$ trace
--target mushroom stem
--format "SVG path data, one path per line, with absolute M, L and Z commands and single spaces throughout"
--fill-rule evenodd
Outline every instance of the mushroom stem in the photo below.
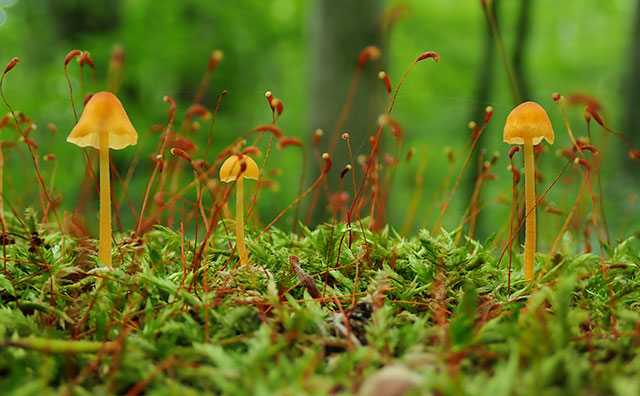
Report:
M 237 252 L 239 256 L 240 261 L 242 265 L 248 265 L 248 261 L 247 254 L 244 242 L 244 232 L 243 199 L 243 177 L 239 177 L 236 181 L 236 222 Z
M 536 214 L 534 209 L 536 200 L 535 195 L 535 171 L 533 147 L 533 143 L 532 138 L 524 138 L 524 156 L 525 178 L 525 207 L 526 223 L 524 261 L 524 277 L 527 282 L 531 282 L 534 278 L 534 257 L 536 242 Z
M 107 133 L 100 133 L 99 163 L 100 169 L 100 209 L 99 252 L 99 259 L 106 267 L 112 267 L 111 254 L 111 207 L 110 184 L 109 155 L 109 137 Z

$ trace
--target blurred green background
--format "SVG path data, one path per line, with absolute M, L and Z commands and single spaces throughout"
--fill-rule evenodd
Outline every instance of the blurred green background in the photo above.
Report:
M 515 104 L 496 46 L 490 35 L 480 0 L 384 1 L 275 0 L 271 1 L 153 0 L 74 1 L 0 0 L 0 64 L 6 64 L 14 55 L 22 60 L 3 82 L 4 94 L 12 106 L 32 118 L 39 128 L 30 135 L 42 154 L 56 153 L 58 160 L 55 189 L 62 199 L 59 211 L 75 209 L 86 162 L 82 151 L 64 140 L 75 123 L 62 63 L 70 49 L 89 50 L 95 63 L 99 90 L 107 89 L 106 74 L 113 47 L 120 44 L 125 52 L 124 78 L 118 93 L 145 145 L 112 153 L 116 165 L 124 174 L 137 149 L 143 153 L 130 188 L 131 200 L 139 210 L 153 163 L 148 159 L 157 145 L 156 137 L 142 138 L 151 125 L 166 123 L 167 105 L 161 99 L 167 94 L 178 103 L 178 124 L 192 101 L 214 48 L 224 51 L 224 59 L 216 69 L 202 103 L 212 110 L 222 90 L 227 90 L 214 128 L 212 152 L 217 154 L 234 139 L 259 124 L 271 123 L 271 112 L 263 93 L 269 89 L 284 102 L 284 112 L 277 123 L 286 134 L 303 140 L 310 151 L 313 131 L 320 126 L 325 130 L 324 146 L 344 103 L 360 50 L 371 43 L 382 48 L 382 58 L 365 64 L 352 111 L 341 131 L 350 132 L 356 156 L 370 152 L 367 136 L 374 134 L 376 117 L 385 109 L 386 93 L 376 76 L 379 70 L 386 70 L 394 86 L 417 56 L 428 49 L 440 53 L 441 62 L 424 61 L 415 66 L 400 89 L 392 116 L 403 126 L 405 135 L 396 178 L 388 204 L 389 223 L 400 229 L 415 191 L 415 178 L 422 159 L 426 159 L 423 191 L 409 229 L 412 234 L 425 222 L 426 212 L 449 167 L 443 149 L 448 145 L 456 156 L 456 177 L 470 139 L 469 120 L 482 121 L 484 108 L 490 104 L 495 111 L 480 144 L 490 157 L 495 150 L 500 155 L 492 171 L 498 178 L 487 182 L 479 200 L 482 205 L 505 193 L 506 200 L 491 203 L 481 215 L 476 236 L 482 239 L 504 227 L 509 218 L 511 175 L 507 170 L 509 146 L 501 141 L 505 117 Z M 554 155 L 556 150 L 570 145 L 563 118 L 551 97 L 552 93 L 587 93 L 603 104 L 602 116 L 608 124 L 638 142 L 638 69 L 638 0 L 538 0 L 492 1 L 508 57 L 513 61 L 525 98 L 537 101 L 547 109 L 556 133 L 556 144 L 538 159 L 539 169 L 544 178 L 538 185 L 539 192 L 552 181 L 567 161 Z M 634 198 L 640 184 L 638 164 L 630 160 L 622 143 L 592 123 L 593 144 L 601 151 L 604 201 L 612 237 L 621 237 L 638 231 L 638 205 Z M 301 166 L 300 153 L 294 149 L 274 150 L 267 168 L 284 170 L 281 175 L 271 177 L 280 188 L 259 192 L 259 216 L 265 224 L 296 197 Z M 14 150 L 6 157 L 5 199 L 16 206 L 38 205 L 37 184 L 25 150 Z M 450 230 L 459 224 L 474 186 L 475 158 L 442 224 Z M 574 169 L 569 171 L 574 181 L 561 181 L 549 194 L 547 202 L 567 213 L 581 185 Z M 565 106 L 575 136 L 587 135 L 582 106 Z M 68 66 L 77 104 L 82 102 L 79 68 L 75 61 Z M 565 218 L 541 212 L 540 226 L 556 233 Z M 203 155 L 209 128 L 206 121 L 194 137 Z M 335 191 L 344 162 L 336 162 L 328 183 Z M 3 128 L 1 140 L 17 141 L 15 129 Z M 580 211 L 584 223 L 591 212 L 587 195 Z M 50 175 L 52 165 L 41 161 L 45 181 Z M 395 153 L 386 131 L 384 152 Z M 125 227 L 134 227 L 124 208 L 121 213 Z M 411 146 L 417 153 L 408 163 L 403 156 Z M 52 137 L 46 126 L 53 122 L 59 131 Z M 92 88 L 89 68 L 85 68 L 85 85 Z M 426 225 L 432 227 L 438 215 L 435 209 Z M 280 225 L 286 229 L 293 216 L 288 214 Z M 98 213 L 87 215 L 91 224 Z

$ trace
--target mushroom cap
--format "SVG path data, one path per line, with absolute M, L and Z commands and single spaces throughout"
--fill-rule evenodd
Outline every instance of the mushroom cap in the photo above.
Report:
M 98 92 L 92 96 L 87 103 L 79 120 L 67 138 L 67 141 L 81 147 L 91 146 L 100 150 L 100 134 L 108 134 L 109 148 L 114 149 L 121 149 L 131 145 L 136 145 L 138 136 L 125 111 L 121 103 L 113 93 L 107 92 Z
M 220 169 L 220 180 L 224 182 L 231 182 L 237 179 L 240 175 L 244 178 L 257 180 L 259 176 L 259 169 L 255 161 L 247 155 L 234 154 L 225 160 Z M 242 162 L 246 163 L 246 169 L 241 173 Z
M 504 129 L 503 140 L 510 144 L 524 144 L 524 139 L 529 138 L 533 139 L 533 145 L 539 144 L 544 137 L 552 145 L 554 141 L 554 134 L 551 123 L 544 109 L 539 104 L 529 101 L 521 104 L 514 108 L 510 113 L 507 118 Z

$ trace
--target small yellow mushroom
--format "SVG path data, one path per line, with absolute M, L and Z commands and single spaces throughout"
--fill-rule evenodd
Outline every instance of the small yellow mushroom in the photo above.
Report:
M 536 217 L 534 206 L 536 201 L 535 188 L 535 171 L 533 146 L 539 144 L 544 137 L 551 145 L 554 141 L 554 134 L 551 123 L 544 109 L 537 103 L 529 101 L 521 104 L 514 108 L 508 116 L 505 125 L 503 139 L 507 144 L 524 144 L 525 190 L 526 223 L 525 240 L 524 273 L 525 280 L 530 281 L 534 280 L 534 256 L 536 244 Z
M 220 180 L 227 183 L 236 181 L 236 224 L 237 250 L 242 265 L 248 265 L 248 259 L 244 241 L 244 235 L 243 190 L 244 178 L 257 180 L 259 176 L 259 168 L 253 159 L 246 155 L 238 154 L 234 154 L 227 159 L 222 165 L 220 169 Z
M 81 147 L 91 146 L 99 150 L 100 178 L 100 222 L 99 245 L 99 260 L 108 267 L 112 266 L 111 253 L 111 207 L 110 186 L 109 149 L 122 149 L 130 145 L 136 145 L 138 136 L 121 103 L 114 94 L 107 92 L 98 92 L 92 96 L 86 105 L 78 122 L 67 137 L 67 141 Z

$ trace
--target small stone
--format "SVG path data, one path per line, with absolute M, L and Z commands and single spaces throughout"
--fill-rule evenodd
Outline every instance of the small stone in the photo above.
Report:
M 379 370 L 364 382 L 359 393 L 362 396 L 402 396 L 419 385 L 420 381 L 420 377 L 414 372 L 402 365 L 394 364 L 383 368 Z

